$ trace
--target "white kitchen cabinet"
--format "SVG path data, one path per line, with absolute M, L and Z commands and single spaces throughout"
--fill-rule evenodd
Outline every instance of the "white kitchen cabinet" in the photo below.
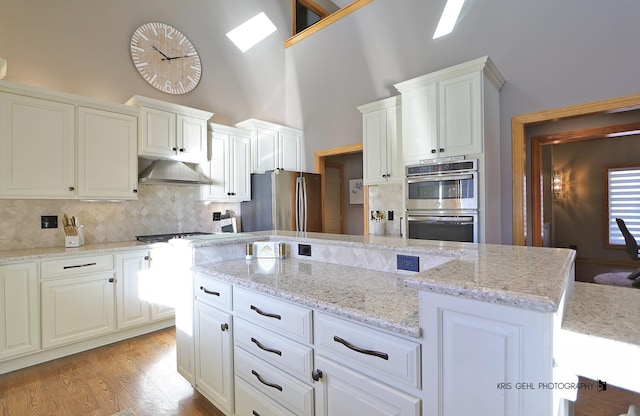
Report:
M 147 251 L 138 251 L 129 253 L 121 254 L 116 255 L 116 315 L 117 329 L 122 329 L 147 323 L 150 321 L 150 312 L 149 299 L 144 296 L 144 290 L 141 284 L 142 274 L 149 270 L 149 255 Z
M 37 267 L 37 262 L 21 263 L 0 265 L 0 298 L 2 306 L 0 310 L 0 361 L 41 349 L 40 348 L 40 318 Z
M 322 373 L 317 375 L 318 379 L 314 384 L 316 393 L 315 402 L 315 416 L 322 416 L 361 415 L 374 416 L 387 416 L 391 415 L 404 416 L 421 416 L 421 404 L 420 399 L 376 381 L 362 373 L 357 372 L 344 365 L 340 365 L 322 355 L 316 355 L 316 367 L 321 369 Z
M 83 97 L 0 81 L 0 191 L 0 198 L 75 199 L 137 199 L 137 162 L 136 151 L 138 111 L 128 106 L 102 102 Z
M 401 183 L 405 177 L 401 160 L 401 123 L 400 114 L 401 108 L 400 97 L 392 97 L 387 99 L 356 107 L 362 113 L 363 121 L 363 159 L 364 175 L 363 180 L 365 185 L 371 185 L 387 183 Z
M 495 117 L 495 111 L 484 112 L 485 98 L 492 100 L 497 95 L 487 91 L 487 87 L 497 92 L 506 82 L 488 57 L 484 57 L 396 84 L 395 86 L 402 94 L 402 150 L 404 164 L 413 164 L 425 159 L 471 155 L 483 153 L 485 137 L 490 133 L 485 126 L 485 117 Z M 494 106 L 493 101 L 487 105 Z
M 303 133 L 301 130 L 255 119 L 249 119 L 236 124 L 237 127 L 251 131 L 251 156 L 252 160 L 251 169 L 251 173 L 261 173 L 275 169 L 280 169 L 292 171 L 299 171 L 303 170 L 301 159 L 304 143 Z
M 233 414 L 234 408 L 234 393 L 232 316 L 230 312 L 215 308 L 196 299 L 194 316 L 195 330 L 196 388 L 215 405 L 224 411 Z
M 539 383 L 552 383 L 554 362 L 553 351 L 554 320 L 562 319 L 562 306 L 554 313 L 522 309 L 425 291 L 420 293 L 420 321 L 424 327 L 438 329 L 424 332 L 423 400 L 425 414 L 456 415 L 466 414 L 499 415 L 510 416 L 553 415 L 553 389 L 541 388 Z M 465 400 L 460 400 L 460 392 L 464 392 Z
M 201 196 L 202 200 L 221 201 L 249 201 L 251 197 L 251 180 L 250 176 L 251 154 L 251 133 L 246 130 L 210 123 L 210 141 L 211 156 L 209 161 L 201 166 L 205 174 L 214 184 L 201 186 Z
M 137 117 L 127 114 L 116 113 L 92 108 L 78 107 L 78 196 L 83 198 L 110 199 L 137 199 Z
M 46 348 L 58 346 L 110 333 L 115 330 L 114 295 L 114 272 L 105 272 L 85 275 L 69 278 L 48 280 L 41 283 L 42 330 L 42 347 Z
M 7 198 L 75 198 L 75 106 L 68 103 L 22 95 L 0 92 L 0 196 Z
M 193 163 L 204 163 L 207 159 L 207 123 L 214 113 L 140 96 L 134 96 L 128 100 L 127 104 L 141 108 L 138 139 L 138 156 L 156 159 L 170 159 Z

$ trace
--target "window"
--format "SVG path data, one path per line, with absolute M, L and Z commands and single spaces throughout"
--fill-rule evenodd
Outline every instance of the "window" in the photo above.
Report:
M 618 166 L 606 166 L 606 187 L 608 214 L 608 242 L 609 246 L 625 246 L 624 238 L 617 225 L 615 218 L 622 218 L 625 222 L 631 234 L 635 236 L 640 236 L 640 164 L 633 165 Z

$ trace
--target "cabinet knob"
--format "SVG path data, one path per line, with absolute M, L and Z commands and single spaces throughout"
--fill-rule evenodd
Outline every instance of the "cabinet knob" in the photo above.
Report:
M 69 191 L 71 191 L 71 192 L 75 191 L 75 187 L 71 186 L 69 187 Z
M 114 283 L 115 282 L 115 278 L 111 278 L 108 280 L 110 283 Z
M 179 150 L 180 152 L 184 152 L 186 150 L 184 148 L 180 148 Z
M 144 260 L 149 261 L 151 259 L 150 256 L 148 256 L 148 255 L 144 257 Z
M 444 148 L 440 148 L 439 151 L 440 153 L 445 152 L 445 149 Z
M 314 381 L 319 381 L 323 376 L 323 372 L 319 369 L 315 369 L 312 373 L 312 377 Z
M 173 147 L 172 149 L 173 151 L 177 151 L 179 149 L 177 147 Z
M 436 149 L 431 149 L 431 153 L 434 154 L 436 153 Z
M 137 189 L 133 189 L 133 193 L 136 194 L 138 193 L 138 190 Z
M 221 324 L 221 330 L 224 331 L 228 330 L 229 328 L 229 327 L 228 323 L 225 323 Z

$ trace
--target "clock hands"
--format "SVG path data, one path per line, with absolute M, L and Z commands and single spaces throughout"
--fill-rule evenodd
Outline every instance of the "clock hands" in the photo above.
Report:
M 164 56 L 163 60 L 169 60 L 173 58 L 170 58 L 161 51 L 155 46 L 152 45 L 153 49 L 154 49 L 158 52 L 163 56 Z
M 168 61 L 176 59 L 185 58 L 195 56 L 195 54 L 188 54 L 186 55 L 173 57 L 169 57 L 167 56 L 161 60 L 168 60 Z

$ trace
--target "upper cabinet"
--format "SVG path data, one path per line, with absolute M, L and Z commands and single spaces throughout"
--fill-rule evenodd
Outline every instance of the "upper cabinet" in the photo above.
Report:
M 363 167 L 364 175 L 363 180 L 365 185 L 371 185 L 385 183 L 401 183 L 404 177 L 403 168 L 401 161 L 401 132 L 400 97 L 396 96 L 357 107 L 363 117 Z
M 207 123 L 214 113 L 140 96 L 135 96 L 128 100 L 127 104 L 140 108 L 140 117 L 138 141 L 138 156 L 156 159 L 169 159 L 192 163 L 204 163 L 207 159 Z
M 251 155 L 250 150 L 251 132 L 247 130 L 210 123 L 210 130 L 211 141 L 210 145 L 211 153 L 210 161 L 200 166 L 205 170 L 204 174 L 213 181 L 212 185 L 201 186 L 202 199 L 216 201 L 247 201 L 251 199 L 251 186 L 250 173 Z
M 136 150 L 138 110 L 124 105 L 101 102 L 82 97 L 0 81 L 0 198 L 63 199 L 137 199 L 137 159 Z
M 261 173 L 275 169 L 280 169 L 292 171 L 302 171 L 301 158 L 301 154 L 303 146 L 303 133 L 301 130 L 276 124 L 255 119 L 250 119 L 236 124 L 237 127 L 251 131 L 251 159 L 252 157 L 251 170 L 252 173 Z
M 494 97 L 505 81 L 492 62 L 488 56 L 396 84 L 395 86 L 402 94 L 402 159 L 405 164 L 412 164 L 424 159 L 479 154 L 484 152 L 486 97 Z M 487 104 L 492 105 L 493 101 Z

